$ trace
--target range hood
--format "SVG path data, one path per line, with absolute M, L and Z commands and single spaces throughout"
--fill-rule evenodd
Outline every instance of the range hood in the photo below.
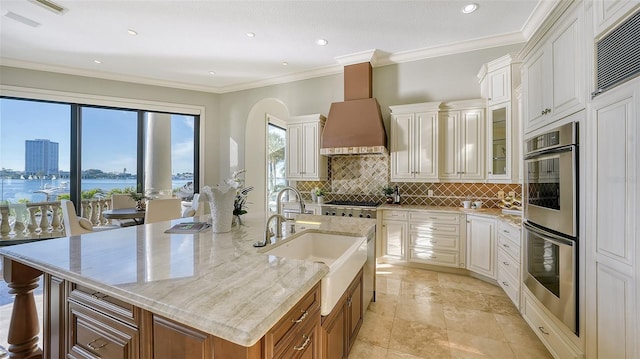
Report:
M 372 97 L 372 68 L 369 62 L 344 66 L 344 93 L 345 101 L 332 103 L 328 115 L 322 135 L 320 153 L 327 156 L 338 155 L 373 154 L 387 154 L 387 138 L 379 105 L 376 99 Z

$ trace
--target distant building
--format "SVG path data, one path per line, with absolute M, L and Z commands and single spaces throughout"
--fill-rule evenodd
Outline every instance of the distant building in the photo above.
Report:
M 59 144 L 46 139 L 37 139 L 33 140 L 25 140 L 25 175 L 44 175 L 48 176 L 53 175 L 58 175 L 59 169 Z

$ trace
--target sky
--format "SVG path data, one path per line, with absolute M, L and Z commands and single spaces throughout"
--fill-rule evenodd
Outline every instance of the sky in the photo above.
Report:
M 59 143 L 59 170 L 69 172 L 70 142 L 70 105 L 8 99 L 0 99 L 0 168 L 23 171 L 25 156 L 25 140 L 44 139 Z M 130 111 L 84 107 L 82 112 L 83 126 L 82 159 L 82 169 L 99 169 L 105 172 L 114 172 L 121 173 L 126 167 L 127 173 L 136 173 L 136 112 Z M 172 115 L 172 173 L 193 172 L 193 116 Z

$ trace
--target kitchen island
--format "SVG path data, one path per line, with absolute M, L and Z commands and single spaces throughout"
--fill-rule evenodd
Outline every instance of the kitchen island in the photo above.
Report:
M 86 327 L 123 346 L 134 357 L 151 357 L 158 353 L 152 346 L 162 344 L 158 338 L 153 339 L 155 329 L 162 325 L 187 334 L 190 340 L 204 336 L 212 354 L 217 346 L 231 353 L 241 353 L 246 357 L 261 357 L 266 334 L 302 300 L 308 297 L 328 270 L 324 264 L 259 254 L 252 244 L 263 239 L 265 218 L 259 214 L 246 215 L 242 226 L 233 228 L 231 232 L 218 234 L 208 230 L 194 234 L 167 234 L 163 232 L 174 224 L 193 220 L 182 219 L 56 239 L 2 248 L 0 254 L 4 256 L 4 277 L 16 295 L 9 336 L 12 353 L 20 352 L 22 357 L 37 357 L 39 351 L 36 347 L 38 333 L 32 294 L 41 273 L 45 273 L 45 325 L 43 329 L 45 357 L 68 352 Z M 371 220 L 304 215 L 299 217 L 315 224 L 315 230 L 325 233 L 368 236 L 375 230 L 375 221 Z M 93 314 L 86 303 L 93 304 L 111 321 L 117 320 L 114 330 L 108 330 L 91 318 Z M 98 340 L 88 345 L 98 353 L 104 343 Z M 72 325 L 79 325 L 75 333 L 71 329 Z M 194 221 L 208 219 L 195 216 Z

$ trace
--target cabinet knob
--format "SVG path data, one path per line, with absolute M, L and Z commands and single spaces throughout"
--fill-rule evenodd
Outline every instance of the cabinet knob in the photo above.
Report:
M 503 281 L 502 284 L 507 287 L 509 287 L 509 284 L 507 282 Z
M 538 327 L 538 328 L 540 332 L 541 332 L 546 335 L 549 335 L 549 333 L 545 331 L 545 328 L 541 326 Z

